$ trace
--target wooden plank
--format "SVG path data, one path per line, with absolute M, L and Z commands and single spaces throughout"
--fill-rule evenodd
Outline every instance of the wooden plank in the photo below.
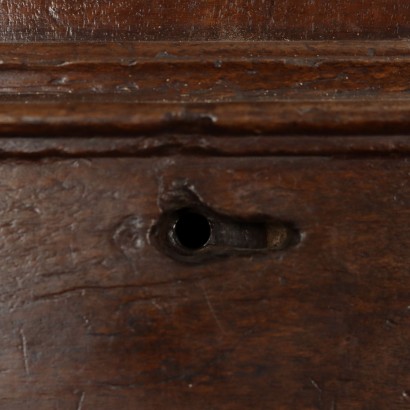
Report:
M 160 43 L 68 44 L 0 44 L 2 59 L 0 66 L 0 136 L 129 136 L 170 133 L 189 134 L 258 134 L 262 135 L 283 134 L 403 134 L 409 134 L 409 103 L 410 53 L 409 41 L 347 42 L 176 43 L 164 42 Z
M 202 134 L 176 135 L 146 136 L 142 135 L 137 138 L 123 137 L 108 138 L 106 137 L 72 138 L 62 137 L 57 138 L 51 137 L 46 138 L 32 137 L 0 138 L 0 158 L 18 158 L 35 161 L 46 157 L 61 158 L 97 158 L 116 157 L 121 158 L 130 157 L 134 158 L 163 157 L 179 155 L 202 157 L 232 157 L 311 156 L 337 157 L 346 156 L 408 156 L 410 152 L 410 137 L 405 135 L 363 136 L 296 135 L 256 136 L 251 135 L 235 136 L 218 136 Z
M 23 64 L 39 67 L 44 66 L 68 66 L 82 63 L 135 65 L 148 61 L 163 63 L 171 60 L 176 62 L 189 61 L 213 62 L 221 59 L 225 61 L 243 61 L 249 59 L 256 61 L 262 60 L 267 61 L 302 58 L 312 58 L 322 60 L 337 58 L 350 58 L 367 59 L 371 57 L 379 61 L 382 57 L 401 58 L 410 56 L 410 47 L 408 39 L 375 41 L 367 40 L 347 40 L 339 41 L 335 40 L 315 41 L 254 41 L 250 42 L 224 41 L 184 41 L 180 42 L 166 41 L 144 42 L 133 41 L 115 42 L 66 42 L 0 43 L 2 65 Z
M 80 137 L 103 136 L 115 137 L 124 136 L 131 137 L 170 134 L 209 135 L 326 135 L 392 135 L 397 134 L 408 135 L 410 128 L 410 100 L 310 101 L 290 101 L 223 103 L 198 103 L 194 104 L 176 103 L 153 103 L 111 102 L 53 101 L 48 98 L 43 102 L 36 98 L 13 102 L 9 101 L 0 103 L 0 136 L 25 136 L 52 137 L 71 136 Z
M 204 158 L 173 156 L 166 158 L 139 159 L 103 158 L 1 162 L 0 229 L 1 336 L 0 405 L 7 410 L 115 408 L 155 410 L 264 409 L 408 409 L 410 377 L 409 366 L 410 234 L 410 163 L 408 158 L 333 159 L 329 158 Z M 149 232 L 171 197 L 187 190 L 197 195 L 207 206 L 223 214 L 242 218 L 269 217 L 293 223 L 302 234 L 301 244 L 284 251 L 246 257 L 232 257 L 192 266 L 177 262 L 162 254 L 154 245 Z
M 363 0 L 359 2 L 351 0 L 341 0 L 335 3 L 327 0 L 287 0 L 275 1 L 253 0 L 178 0 L 171 2 L 164 0 L 109 0 L 96 2 L 91 0 L 56 0 L 52 1 L 34 0 L 4 0 L 0 6 L 0 41 L 48 41 L 52 40 L 79 41 L 118 41 L 131 40 L 146 41 L 169 40 L 183 41 L 204 40 L 281 40 L 386 39 L 409 38 L 410 30 L 410 7 L 407 1 L 387 0 Z
M 348 100 L 352 99 L 409 98 L 410 60 L 410 41 L 387 42 L 302 42 L 289 44 L 283 42 L 241 43 L 181 43 L 127 43 L 107 45 L 81 44 L 58 44 L 0 45 L 1 60 L 0 71 L 0 96 L 8 101 L 13 96 L 24 98 L 42 95 L 56 95 L 61 99 L 80 98 L 89 100 L 108 101 L 120 99 L 135 102 L 229 102 L 304 99 Z

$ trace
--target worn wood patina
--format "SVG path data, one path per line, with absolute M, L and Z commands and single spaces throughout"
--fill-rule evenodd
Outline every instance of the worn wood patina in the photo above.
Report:
M 4 1 L 0 3 L 0 330 L 0 410 L 402 410 L 410 408 L 410 41 L 410 6 L 407 1 L 371 0 L 192 1 L 67 1 Z

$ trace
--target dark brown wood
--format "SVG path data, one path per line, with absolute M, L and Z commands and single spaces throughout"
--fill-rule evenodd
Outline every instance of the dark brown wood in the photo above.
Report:
M 9 158 L 19 158 L 36 161 L 42 158 L 50 157 L 59 158 L 82 158 L 131 157 L 135 158 L 154 157 L 163 157 L 183 155 L 193 155 L 199 158 L 212 156 L 217 157 L 248 157 L 261 156 L 265 157 L 274 156 L 319 156 L 323 157 L 364 156 L 408 156 L 410 152 L 410 138 L 406 136 L 318 136 L 314 135 L 294 136 L 270 136 L 256 137 L 251 135 L 235 136 L 216 136 L 199 134 L 188 135 L 141 136 L 137 138 L 110 137 L 70 138 L 37 137 L 27 138 L 0 138 L 0 157 L 4 159 Z
M 405 100 L 351 101 L 287 101 L 231 103 L 205 103 L 201 104 L 171 103 L 146 104 L 142 103 L 98 103 L 74 101 L 55 102 L 51 98 L 42 103 L 28 99 L 23 102 L 13 102 L 0 103 L 0 108 L 4 114 L 0 116 L 0 134 L 4 136 L 34 136 L 46 137 L 75 136 L 80 137 L 103 136 L 125 136 L 132 137 L 174 133 L 191 135 L 193 139 L 202 134 L 259 135 L 291 135 L 298 134 L 335 135 L 368 135 L 395 134 L 408 135 L 410 128 L 410 101 Z
M 0 45 L 2 60 L 0 71 L 0 135 L 76 136 L 125 135 L 132 136 L 175 132 L 193 134 L 203 133 L 222 134 L 330 134 L 408 134 L 410 127 L 409 84 L 410 70 L 408 41 L 395 41 L 371 42 L 316 42 L 206 43 L 185 43 L 60 44 Z
M 410 5 L 405 0 L 286 0 L 276 1 L 254 0 L 116 0 L 6 0 L 0 3 L 0 410 L 402 410 L 410 407 Z
M 213 102 L 264 101 L 297 99 L 356 100 L 380 98 L 397 99 L 408 99 L 410 70 L 410 41 L 370 42 L 295 42 L 290 45 L 286 42 L 234 43 L 170 43 L 72 44 L 0 45 L 2 60 L 0 67 L 0 94 L 9 101 L 10 97 L 18 95 L 20 99 L 41 94 L 57 96 L 62 100 L 71 98 L 102 101 L 161 102 Z
M 57 40 L 74 41 L 173 40 L 183 41 L 202 40 L 275 40 L 368 39 L 407 38 L 410 34 L 410 7 L 407 1 L 389 0 L 345 0 L 334 2 L 326 0 L 288 0 L 276 1 L 254 0 L 176 0 L 171 2 L 167 0 L 107 0 L 103 1 L 81 0 L 55 0 L 51 1 L 35 0 L 4 0 L 0 7 L 0 37 L 2 41 L 38 41 Z
M 1 211 L 1 350 L 0 407 L 10 410 L 31 409 L 167 409 L 374 409 L 408 409 L 410 324 L 409 219 L 409 159 L 253 158 L 220 158 L 172 157 L 155 159 L 80 159 L 1 162 Z M 187 189 L 196 193 L 203 203 L 222 214 L 244 218 L 263 215 L 293 222 L 303 234 L 300 245 L 279 253 L 230 258 L 193 266 L 174 261 L 157 250 L 150 240 L 150 229 L 160 216 L 170 196 Z

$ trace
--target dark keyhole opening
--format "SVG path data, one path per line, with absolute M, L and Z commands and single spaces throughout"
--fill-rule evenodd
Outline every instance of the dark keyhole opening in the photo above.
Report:
M 180 212 L 174 226 L 174 230 L 175 238 L 181 246 L 191 250 L 197 250 L 203 248 L 208 242 L 211 236 L 211 226 L 209 220 L 204 216 L 194 211 L 186 210 Z

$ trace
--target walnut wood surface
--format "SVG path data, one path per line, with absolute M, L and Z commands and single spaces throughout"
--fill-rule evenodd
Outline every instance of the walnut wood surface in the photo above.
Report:
M 112 157 L 125 158 L 164 157 L 178 155 L 194 155 L 199 158 L 208 157 L 238 157 L 242 158 L 260 156 L 264 157 L 275 156 L 330 156 L 334 157 L 355 156 L 380 156 L 405 157 L 410 155 L 410 137 L 402 135 L 356 136 L 336 135 L 332 136 L 314 135 L 294 135 L 260 136 L 249 135 L 235 136 L 219 136 L 199 134 L 183 135 L 140 136 L 136 138 L 122 137 L 95 137 L 85 138 L 49 137 L 45 138 L 31 137 L 0 138 L 0 158 L 21 158 L 34 161 L 47 157 L 60 158 L 103 158 Z
M 206 158 L 171 156 L 165 158 L 47 159 L 39 161 L 1 161 L 1 268 L 0 407 L 9 410 L 133 409 L 217 410 L 274 409 L 409 409 L 410 283 L 409 258 L 410 159 L 305 157 L 293 158 Z M 207 206 L 223 214 L 246 218 L 265 215 L 294 223 L 302 234 L 302 242 L 294 249 L 252 257 L 234 257 L 193 266 L 175 262 L 159 252 L 151 242 L 149 233 L 169 195 L 185 188 L 195 192 Z
M 192 43 L 166 43 L 60 44 L 0 44 L 2 59 L 0 67 L 0 134 L 4 136 L 121 136 L 135 136 L 170 133 L 187 134 L 264 134 L 357 134 L 361 135 L 382 134 L 408 134 L 410 114 L 409 96 L 410 60 L 409 41 L 321 42 Z
M 151 104 L 122 102 L 102 103 L 68 101 L 60 102 L 49 99 L 40 104 L 36 98 L 17 102 L 0 102 L 0 136 L 32 136 L 56 138 L 63 136 L 88 137 L 97 136 L 107 136 L 115 138 L 121 136 L 133 137 L 168 134 L 189 135 L 194 139 L 199 135 L 277 135 L 320 135 L 330 137 L 336 134 L 343 135 L 373 136 L 382 135 L 408 135 L 410 128 L 410 101 L 383 100 L 369 101 L 291 101 L 277 102 L 211 103 L 193 104 L 179 103 L 175 104 L 157 103 Z
M 405 1 L 379 0 L 350 1 L 304 0 L 221 0 L 131 1 L 6 0 L 0 3 L 0 259 L 0 410 L 249 410 L 397 410 L 410 408 L 410 252 L 410 99 L 410 5 Z M 177 197 L 191 195 L 218 214 L 243 220 L 279 220 L 301 232 L 301 243 L 283 251 L 206 261 L 193 266 L 177 262 L 162 253 L 152 237 L 152 229 L 168 206 Z
M 278 0 L 274 1 L 256 0 L 155 0 L 106 0 L 102 1 L 84 0 L 3 0 L 0 6 L 0 40 L 5 41 L 34 41 L 57 40 L 79 41 L 90 40 L 97 41 L 108 40 L 176 40 L 180 41 L 199 40 L 272 40 L 283 39 L 292 40 L 317 39 L 381 39 L 410 37 L 410 6 L 408 1 L 392 0 L 341 0 L 337 1 L 319 0 Z
M 291 44 L 283 42 L 227 43 L 158 43 L 84 44 L 44 44 L 0 45 L 2 60 L 0 67 L 0 95 L 5 99 L 17 95 L 22 97 L 45 95 L 50 99 L 52 95 L 64 99 L 71 98 L 102 101 L 161 102 L 212 102 L 265 101 L 295 99 L 355 100 L 388 98 L 408 99 L 410 71 L 410 41 L 391 41 L 379 42 L 370 41 L 366 42 L 296 42 Z

